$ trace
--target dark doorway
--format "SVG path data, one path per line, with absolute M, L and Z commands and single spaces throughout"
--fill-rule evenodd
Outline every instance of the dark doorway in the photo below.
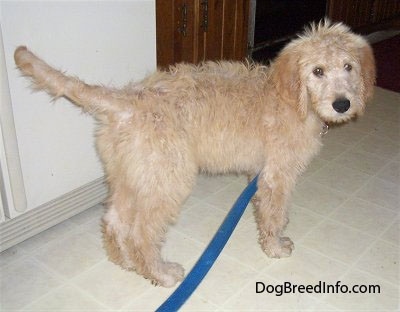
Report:
M 327 0 L 257 0 L 255 4 L 254 33 L 253 40 L 251 40 L 250 53 L 253 59 L 257 61 L 265 61 L 274 57 L 285 44 L 289 40 L 307 24 L 313 21 L 319 21 L 325 17 L 327 10 Z

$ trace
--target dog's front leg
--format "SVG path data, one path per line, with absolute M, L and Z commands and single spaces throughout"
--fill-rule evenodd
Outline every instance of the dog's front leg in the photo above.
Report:
M 288 221 L 286 204 L 292 188 L 294 179 L 286 174 L 281 170 L 273 170 L 270 168 L 264 170 L 260 175 L 258 181 L 258 190 L 253 201 L 255 208 L 255 214 L 259 235 L 259 242 L 263 250 L 269 257 L 278 258 L 290 256 L 294 246 L 292 241 L 287 237 L 282 237 L 282 233 Z

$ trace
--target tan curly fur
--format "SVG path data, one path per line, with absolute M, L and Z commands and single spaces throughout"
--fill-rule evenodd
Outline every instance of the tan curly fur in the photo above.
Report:
M 218 174 L 234 172 L 252 177 L 259 172 L 258 190 L 254 199 L 256 219 L 261 247 L 269 257 L 289 257 L 293 248 L 292 240 L 281 236 L 287 222 L 286 203 L 297 178 L 321 148 L 320 132 L 324 124 L 344 122 L 363 113 L 366 100 L 372 96 L 375 75 L 374 58 L 369 44 L 342 24 L 335 24 L 325 21 L 307 28 L 297 39 L 289 43 L 269 66 L 248 63 L 226 62 L 206 62 L 200 65 L 178 64 L 165 71 L 158 71 L 139 82 L 130 84 L 121 90 L 99 86 L 90 86 L 75 78 L 69 77 L 47 65 L 24 47 L 19 47 L 15 53 L 16 64 L 25 75 L 31 77 L 36 88 L 45 90 L 54 97 L 65 97 L 98 119 L 97 148 L 103 162 L 109 187 L 108 209 L 103 219 L 104 240 L 110 259 L 126 269 L 132 269 L 157 284 L 170 287 L 183 278 L 185 270 L 178 264 L 164 261 L 161 256 L 161 248 L 168 225 L 176 220 L 181 206 L 189 195 L 199 172 Z

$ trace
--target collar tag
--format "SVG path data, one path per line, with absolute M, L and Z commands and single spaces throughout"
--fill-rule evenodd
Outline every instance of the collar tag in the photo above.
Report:
M 320 135 L 323 136 L 327 134 L 329 129 L 329 128 L 328 124 L 324 123 L 321 130 Z

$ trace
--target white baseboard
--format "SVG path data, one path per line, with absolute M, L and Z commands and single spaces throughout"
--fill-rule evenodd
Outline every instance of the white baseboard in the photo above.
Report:
M 45 204 L 40 206 L 12 219 L 8 219 L 0 224 L 0 252 L 17 244 L 65 220 L 91 207 L 104 201 L 107 195 L 107 187 L 104 178 L 100 178 Z

